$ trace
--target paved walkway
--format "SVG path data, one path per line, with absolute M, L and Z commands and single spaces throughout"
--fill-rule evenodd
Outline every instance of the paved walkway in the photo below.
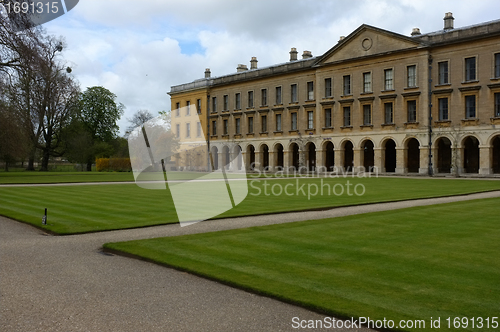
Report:
M 292 318 L 308 319 L 323 319 L 322 315 L 268 298 L 255 295 L 185 273 L 137 260 L 102 253 L 100 249 L 103 243 L 164 236 L 171 236 L 288 222 L 341 216 L 394 209 L 500 196 L 500 191 L 444 198 L 377 204 L 323 211 L 305 212 L 207 221 L 187 227 L 172 225 L 62 237 L 50 236 L 30 226 L 0 217 L 0 331 L 226 331 L 297 331 L 292 328 Z

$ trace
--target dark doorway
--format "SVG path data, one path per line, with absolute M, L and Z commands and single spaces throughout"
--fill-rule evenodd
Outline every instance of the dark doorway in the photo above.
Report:
M 213 170 L 217 170 L 218 168 L 218 149 L 217 147 L 213 147 L 212 149 L 211 156 L 211 165 L 213 166 Z
M 409 173 L 417 173 L 419 172 L 420 164 L 420 148 L 419 150 L 420 145 L 417 139 L 413 138 L 411 138 L 407 143 L 407 168 Z
M 265 171 L 266 170 L 269 168 L 269 150 L 268 146 L 264 144 L 264 145 L 261 146 L 262 166 Z
M 281 144 L 277 144 L 275 147 L 276 159 L 276 166 L 279 167 L 283 168 L 284 166 L 284 149 L 282 145 Z
M 440 138 L 437 145 L 438 149 L 437 158 L 438 158 L 437 165 L 439 174 L 440 173 L 450 173 L 451 171 L 451 161 L 452 155 L 451 142 L 448 138 L 442 137 L 444 138 Z
M 493 173 L 497 173 L 496 174 L 500 173 L 500 136 L 497 136 L 493 139 L 492 144 L 492 163 Z
M 474 137 L 470 136 L 465 139 L 463 144 L 464 148 L 464 173 L 478 173 L 479 169 L 479 141 Z
M 365 169 L 366 172 L 372 172 L 374 167 L 374 145 L 372 141 L 370 140 L 366 140 L 363 146 L 363 156 L 364 160 L 363 161 L 363 165 Z
M 325 146 L 325 167 L 326 167 L 328 171 L 332 171 L 334 166 L 334 146 L 332 142 L 327 142 Z
M 247 149 L 249 164 L 251 170 L 254 170 L 255 168 L 255 149 L 253 145 L 249 145 Z
M 299 146 L 295 143 L 293 143 L 291 147 L 292 147 L 292 165 L 297 171 L 299 167 Z
M 308 155 L 308 164 L 307 166 L 309 171 L 314 171 L 316 167 L 316 148 L 314 143 L 308 143 L 307 147 Z
M 344 144 L 344 169 L 347 171 L 352 171 L 353 169 L 354 164 L 353 163 L 353 146 L 352 142 L 348 141 Z
M 385 146 L 385 172 L 395 172 L 396 168 L 396 143 L 391 139 L 390 139 L 386 141 Z

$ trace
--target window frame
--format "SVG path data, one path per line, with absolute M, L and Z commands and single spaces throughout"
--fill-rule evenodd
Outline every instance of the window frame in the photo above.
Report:
M 307 99 L 305 100 L 310 101 L 311 101 L 315 100 L 314 95 L 314 81 L 310 81 L 306 83 L 307 88 L 307 92 L 306 90 L 307 96 L 306 94 Z
M 239 118 L 235 118 L 235 133 L 236 135 L 240 135 L 241 133 L 241 118 L 237 117 Z
M 394 85 L 394 68 L 387 68 L 385 69 L 384 70 L 384 91 L 391 91 L 395 90 Z M 388 76 L 389 72 L 391 77 L 389 78 Z
M 384 102 L 384 124 L 394 124 L 394 102 L 390 101 L 391 102 Z M 390 106 L 390 121 L 388 121 L 388 106 Z
M 363 115 L 363 126 L 371 126 L 372 124 L 372 105 L 370 104 L 364 104 L 362 105 Z M 368 119 L 367 117 L 368 114 Z
M 200 114 L 201 114 L 202 110 L 201 111 L 202 105 L 201 99 L 197 99 L 197 113 Z
M 229 95 L 224 95 L 223 98 L 223 111 L 228 111 L 229 107 Z
M 438 98 L 438 117 L 439 121 L 449 121 L 449 98 L 447 97 L 441 97 L 443 98 Z
M 417 123 L 417 100 L 413 99 L 411 100 L 407 100 L 406 104 L 407 110 L 407 123 Z M 412 107 L 409 106 L 411 105 Z
M 496 118 L 500 118 L 500 92 L 496 92 L 498 93 L 494 93 L 494 117 Z
M 237 110 L 241 110 L 241 94 L 242 93 L 238 92 L 236 93 L 235 94 L 235 109 Z
M 275 116 L 276 126 L 276 130 L 277 132 L 281 132 L 282 130 L 282 115 L 281 113 L 277 113 Z
M 262 88 L 261 91 L 261 106 L 267 106 L 268 102 L 267 104 L 267 88 Z
M 254 132 L 254 117 L 252 116 L 250 117 L 248 117 L 247 120 L 248 133 L 251 134 L 255 133 Z
M 195 137 L 201 137 L 202 130 L 202 126 L 200 121 L 198 121 L 197 124 L 197 136 Z
M 228 119 L 223 119 L 223 135 L 229 135 L 229 123 Z
M 282 93 L 282 86 L 277 86 L 275 89 L 275 99 L 276 105 L 281 105 L 283 104 Z
M 293 103 L 297 103 L 298 101 L 298 84 L 296 83 L 294 83 L 290 85 L 290 102 Z
M 255 91 L 251 90 L 247 92 L 247 107 L 250 108 L 254 108 L 254 92 Z
M 493 64 L 493 71 L 494 69 L 493 75 L 494 73 L 493 78 L 497 79 L 500 78 L 500 52 L 494 54 L 493 59 L 494 63 Z
M 212 120 L 212 136 L 216 136 L 217 134 L 217 120 Z
M 417 65 L 415 64 L 411 64 L 406 67 L 407 69 L 407 73 L 406 71 L 407 77 L 407 82 L 406 80 L 407 86 L 407 88 L 414 88 L 418 87 L 417 80 L 418 80 L 417 73 Z M 413 73 L 410 72 L 413 71 Z
M 472 56 L 464 58 L 464 82 L 473 82 L 478 81 L 477 76 L 477 56 Z M 474 68 L 469 68 L 469 64 L 468 60 L 474 60 L 473 62 Z M 471 77 L 472 73 L 475 76 Z
M 352 127 L 352 115 L 351 106 L 343 106 L 343 127 Z
M 180 138 L 180 124 L 176 124 L 176 138 Z
M 351 75 L 344 75 L 343 78 L 343 96 L 348 96 L 352 95 L 352 88 Z
M 438 62 L 438 85 L 445 85 L 450 84 L 449 71 L 449 60 L 446 60 Z
M 477 119 L 477 96 L 475 95 L 466 95 L 465 97 L 464 95 L 465 101 L 465 119 L 469 120 L 470 119 Z M 471 111 L 473 111 L 474 112 L 473 116 L 469 116 L 471 115 Z M 469 104 L 472 100 L 474 104 Z
M 191 105 L 190 101 L 186 101 L 186 116 L 190 116 L 190 105 Z
M 333 95 L 333 82 L 332 78 L 325 78 L 325 98 L 331 98 Z
M 298 116 L 297 112 L 292 112 L 291 115 L 290 120 L 291 118 L 291 130 L 293 131 L 297 131 L 298 129 Z
M 191 135 L 189 134 L 191 134 L 190 129 L 190 123 L 188 123 L 190 122 L 186 123 L 186 138 L 190 138 Z
M 332 108 L 325 108 L 324 111 L 324 118 L 325 128 L 331 128 L 333 127 L 332 116 Z
M 309 130 L 314 129 L 314 111 L 307 111 L 306 116 L 307 114 L 307 129 Z
M 217 111 L 217 97 L 215 96 L 213 97 L 212 98 L 212 108 L 211 112 L 214 113 L 218 112 Z
M 266 133 L 268 132 L 267 123 L 267 115 L 261 115 L 261 131 L 262 133 Z
M 180 102 L 177 102 L 176 105 L 176 115 L 177 117 L 180 116 Z
M 364 72 L 363 75 L 363 93 L 371 93 L 373 92 L 372 85 L 372 72 Z M 368 76 L 368 81 L 366 80 L 367 78 Z

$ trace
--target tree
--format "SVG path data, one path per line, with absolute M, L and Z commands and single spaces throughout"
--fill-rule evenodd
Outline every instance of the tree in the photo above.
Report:
M 89 153 L 86 161 L 87 165 L 87 170 L 91 172 L 91 167 L 97 155 L 103 154 L 107 153 L 106 149 L 106 144 L 110 144 L 117 136 L 119 128 L 117 123 L 124 111 L 125 106 L 120 103 L 116 103 L 116 95 L 105 88 L 97 86 L 89 88 L 80 95 L 80 120 L 83 126 L 85 132 L 89 135 L 91 144 Z
M 126 137 L 137 127 L 141 126 L 145 123 L 154 118 L 154 116 L 147 110 L 139 110 L 131 117 L 133 118 L 127 118 L 127 120 L 130 124 L 126 131 L 125 136 Z

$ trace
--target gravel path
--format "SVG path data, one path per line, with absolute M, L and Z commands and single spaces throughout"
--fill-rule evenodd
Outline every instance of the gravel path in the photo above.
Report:
M 292 326 L 292 318 L 308 319 L 324 319 L 322 315 L 268 298 L 255 295 L 185 273 L 141 261 L 100 252 L 103 243 L 163 236 L 171 236 L 288 222 L 341 216 L 394 209 L 500 196 L 500 191 L 443 198 L 377 204 L 320 211 L 281 214 L 207 221 L 187 227 L 172 225 L 61 237 L 50 236 L 30 226 L 0 216 L 0 331 L 273 331 L 296 331 Z

